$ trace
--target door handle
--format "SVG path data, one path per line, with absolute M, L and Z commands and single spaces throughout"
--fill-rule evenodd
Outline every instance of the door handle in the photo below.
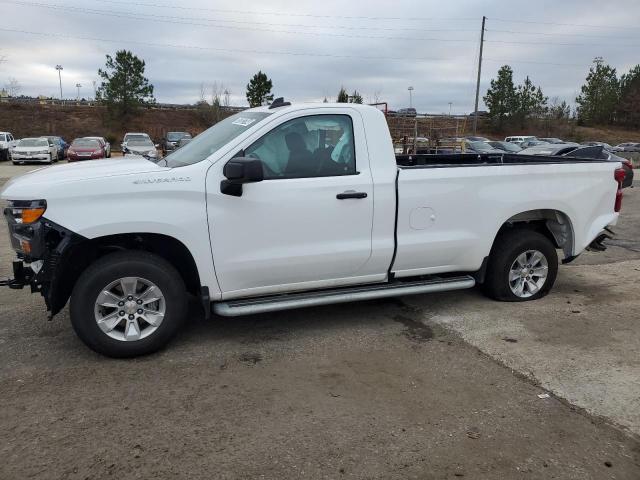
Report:
M 360 199 L 367 198 L 367 193 L 365 192 L 357 192 L 350 190 L 351 191 L 346 191 L 342 193 L 336 194 L 336 198 L 340 200 L 347 199 Z

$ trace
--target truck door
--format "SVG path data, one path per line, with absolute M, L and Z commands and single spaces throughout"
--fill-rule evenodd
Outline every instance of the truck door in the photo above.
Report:
M 208 213 L 212 248 L 216 272 L 224 298 L 231 298 L 358 283 L 373 279 L 364 272 L 372 250 L 373 186 L 361 117 L 356 114 L 327 114 L 302 116 L 297 112 L 281 119 L 276 126 L 258 138 L 249 139 L 240 154 L 262 160 L 264 173 L 264 181 L 244 185 L 242 196 L 236 197 L 222 194 L 220 190 L 224 162 L 214 165 L 207 178 Z

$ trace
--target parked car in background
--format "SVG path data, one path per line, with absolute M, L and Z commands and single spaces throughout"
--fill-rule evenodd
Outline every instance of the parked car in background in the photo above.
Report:
M 62 160 L 65 158 L 67 149 L 68 149 L 68 144 L 61 137 L 55 136 L 48 136 L 47 138 L 57 146 L 58 155 L 57 156 L 57 160 Z
M 417 116 L 417 112 L 415 108 L 403 108 L 398 110 L 396 115 L 398 116 L 411 117 L 415 117 Z
M 628 142 L 627 143 L 623 143 L 616 145 L 613 149 L 614 152 L 640 152 L 640 143 L 636 143 Z
M 542 138 L 539 138 L 539 140 L 552 144 L 561 144 L 568 143 L 563 140 L 555 137 L 546 137 Z
M 574 150 L 562 156 L 567 156 L 585 158 L 604 159 L 611 162 L 621 162 L 625 173 L 625 177 L 622 183 L 622 188 L 632 187 L 634 175 L 633 164 L 631 160 L 615 155 L 615 153 L 607 150 L 602 146 L 579 146 Z
M 107 141 L 105 137 L 89 136 L 91 137 L 82 137 L 84 138 L 97 140 L 102 144 L 105 151 L 105 157 L 110 159 L 111 155 L 111 146 L 109 142 Z
M 503 151 L 495 148 L 490 145 L 486 142 L 482 141 L 473 141 L 465 140 L 464 145 L 465 152 L 470 153 L 486 154 L 493 153 L 500 154 L 504 153 Z
M 139 138 L 133 138 L 129 139 L 126 145 L 123 149 L 123 156 L 130 155 L 139 155 L 152 158 L 157 158 L 157 146 L 148 138 L 141 137 Z
M 123 152 L 125 148 L 130 140 L 135 139 L 149 139 L 150 141 L 150 137 L 148 134 L 144 133 L 126 133 L 123 138 L 121 145 Z
M 520 147 L 524 149 L 534 146 L 543 145 L 550 145 L 549 143 L 541 140 L 534 137 L 534 138 L 529 139 L 525 140 L 519 144 Z
M 17 141 L 10 132 L 0 132 L 0 160 L 9 160 L 11 150 L 16 147 Z
M 589 142 L 584 142 L 580 145 L 587 146 L 601 146 L 606 150 L 612 152 L 614 148 L 614 147 L 609 144 L 604 142 L 592 141 L 587 141 Z
M 542 155 L 553 156 L 562 155 L 570 152 L 575 150 L 581 145 L 575 143 L 569 144 L 556 144 L 542 143 L 542 144 L 529 147 L 521 150 L 518 154 L 525 155 Z
M 585 146 L 575 143 L 565 144 L 549 144 L 536 146 L 525 149 L 518 153 L 524 155 L 564 156 L 579 158 L 583 159 L 604 160 L 612 162 L 617 162 L 621 163 L 625 173 L 625 177 L 621 184 L 622 188 L 626 188 L 632 185 L 634 176 L 633 166 L 630 160 L 620 157 L 607 150 L 602 146 Z
M 187 132 L 168 132 L 161 142 L 162 153 L 165 155 L 170 152 L 178 148 L 178 142 L 183 138 L 191 138 L 191 135 Z
M 522 150 L 522 149 L 518 144 L 514 142 L 498 141 L 489 141 L 487 143 L 496 149 L 501 150 L 508 153 L 516 153 Z
M 519 145 L 523 142 L 527 140 L 534 139 L 538 139 L 534 136 L 509 136 L 504 139 L 505 142 L 515 143 Z
M 41 162 L 52 163 L 58 159 L 58 145 L 54 143 L 46 137 L 35 137 L 31 138 L 26 138 L 19 140 L 16 146 L 11 152 L 11 159 L 14 164 L 29 162 Z
M 479 136 L 466 136 L 465 139 L 469 141 L 476 142 L 488 142 L 489 140 L 488 138 Z
M 190 136 L 186 137 L 184 137 L 179 140 L 176 145 L 176 149 L 177 149 L 181 148 L 189 143 L 193 138 Z
M 72 143 L 67 152 L 68 161 L 71 162 L 86 160 L 92 160 L 106 158 L 106 153 L 103 144 L 98 140 L 94 138 L 77 138 Z

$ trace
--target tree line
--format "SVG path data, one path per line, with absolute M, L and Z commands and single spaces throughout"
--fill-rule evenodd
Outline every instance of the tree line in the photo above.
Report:
M 601 57 L 596 57 L 576 99 L 576 107 L 573 113 L 567 102 L 555 99 L 550 102 L 548 97 L 544 95 L 540 86 L 536 86 L 527 75 L 522 84 L 515 86 L 513 79 L 513 69 L 507 64 L 498 69 L 497 77 L 491 80 L 490 86 L 483 98 L 489 112 L 489 117 L 492 127 L 501 131 L 506 124 L 524 127 L 531 119 L 564 119 L 575 118 L 580 125 L 618 125 L 628 127 L 640 127 L 640 64 L 632 68 L 628 72 L 618 77 L 616 69 L 605 63 Z

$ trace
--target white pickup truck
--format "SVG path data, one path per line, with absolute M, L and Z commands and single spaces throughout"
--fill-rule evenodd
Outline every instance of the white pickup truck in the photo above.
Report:
M 270 106 L 247 110 L 221 121 L 163 160 L 134 157 L 59 165 L 34 171 L 8 182 L 2 192 L 12 245 L 19 255 L 13 265 L 15 278 L 2 282 L 15 289 L 27 286 L 43 295 L 51 315 L 58 313 L 70 298 L 70 318 L 75 331 L 89 347 L 108 356 L 123 357 L 149 353 L 165 345 L 186 318 L 188 293 L 200 299 L 205 313 L 231 316 L 350 301 L 469 288 L 479 283 L 490 298 L 506 301 L 534 300 L 548 293 L 556 279 L 559 249 L 567 262 L 590 246 L 601 250 L 607 227 L 616 223 L 621 205 L 623 172 L 620 163 L 576 158 L 486 154 L 396 156 L 384 115 L 373 107 L 344 104 L 291 104 L 279 100 Z

